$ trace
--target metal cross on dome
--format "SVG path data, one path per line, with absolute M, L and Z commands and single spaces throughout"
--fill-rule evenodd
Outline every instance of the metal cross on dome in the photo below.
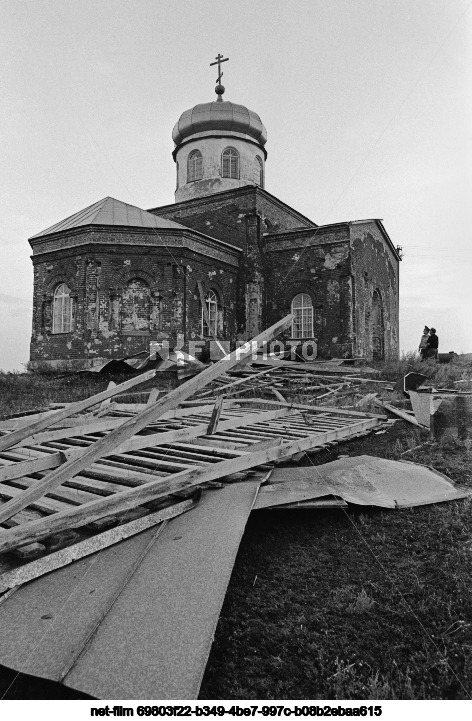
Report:
M 221 85 L 221 79 L 223 75 L 223 73 L 221 70 L 221 63 L 229 60 L 229 58 L 224 58 L 222 57 L 224 56 L 219 53 L 216 57 L 216 62 L 210 63 L 210 66 L 218 65 L 218 77 L 216 82 Z

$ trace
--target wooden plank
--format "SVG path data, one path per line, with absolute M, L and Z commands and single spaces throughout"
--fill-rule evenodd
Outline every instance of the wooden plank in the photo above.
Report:
M 138 435 L 123 443 L 113 450 L 113 455 L 120 455 L 131 451 L 194 439 L 206 435 L 207 429 L 206 423 L 174 431 L 170 431 L 147 435 Z M 10 465 L 0 468 L 0 481 L 11 480 L 25 476 L 35 472 L 59 467 L 69 458 L 81 453 L 81 450 L 71 449 L 53 453 L 49 453 L 38 459 L 19 461 Z M 283 408 L 270 411 L 260 412 L 253 411 L 249 413 L 236 416 L 220 423 L 219 430 L 227 430 L 252 421 L 261 423 L 269 420 L 286 417 L 296 413 L 288 408 Z M 41 448 L 36 450 L 37 454 L 48 449 Z
M 149 399 L 148 397 L 147 405 L 149 406 L 155 403 L 156 402 L 160 392 L 157 388 L 152 388 L 149 394 Z
M 18 586 L 94 553 L 100 551 L 153 526 L 175 517 L 195 507 L 196 503 L 193 499 L 189 499 L 133 521 L 128 522 L 79 542 L 59 551 L 53 553 L 0 575 L 0 593 L 14 587 Z
M 265 450 L 252 453 L 248 452 L 240 456 L 201 468 L 184 471 L 164 479 L 153 480 L 137 488 L 130 489 L 106 498 L 102 498 L 66 512 L 59 513 L 46 519 L 29 523 L 27 528 L 20 527 L 0 533 L 0 553 L 10 550 L 45 537 L 55 532 L 84 525 L 103 516 L 126 510 L 178 491 L 182 490 L 244 470 L 286 457 L 324 444 L 328 442 L 350 437 L 380 424 L 377 418 L 369 418 L 354 423 L 350 426 L 271 447 Z
M 148 380 L 154 377 L 156 372 L 155 370 L 151 370 L 114 387 L 99 393 L 84 400 L 73 403 L 61 410 L 56 411 L 52 414 L 45 417 L 29 425 L 12 432 L 0 438 L 0 451 L 7 449 L 24 439 L 55 423 L 94 405 L 113 396 L 122 391 L 135 386 Z
M 377 400 L 376 404 L 387 410 L 410 423 L 416 426 L 424 427 L 416 420 L 415 415 L 411 415 L 387 403 L 383 403 Z
M 170 392 L 161 400 L 141 412 L 103 438 L 84 450 L 82 454 L 67 461 L 57 469 L 52 471 L 34 487 L 24 492 L 23 498 L 14 499 L 0 510 L 0 522 L 30 504 L 32 500 L 38 498 L 86 468 L 99 458 L 109 455 L 122 443 L 130 438 L 144 428 L 151 422 L 157 420 L 163 413 L 176 407 L 180 402 L 193 395 L 197 389 L 205 386 L 222 373 L 228 370 L 239 362 L 240 358 L 251 355 L 255 349 L 291 323 L 291 314 L 275 324 L 252 340 L 211 366 L 202 371 L 199 375 L 188 380 L 183 384 Z M 117 389 L 110 389 L 107 393 L 111 393 Z
M 325 413 L 328 411 L 343 416 L 351 416 L 354 418 L 373 418 L 384 419 L 387 417 L 374 414 L 357 412 L 334 407 L 326 407 L 324 406 L 319 408 L 306 404 L 290 403 L 288 402 L 284 403 L 277 401 L 272 401 L 260 398 L 259 399 L 247 398 L 238 399 L 238 403 L 242 405 L 262 404 L 279 407 L 286 407 L 296 409 L 308 410 L 313 413 Z
M 53 498 L 59 501 L 77 506 L 81 504 L 89 502 L 96 499 L 96 495 L 89 492 L 87 492 L 74 488 L 68 488 L 63 485 L 53 491 L 45 498 Z M 21 491 L 32 487 L 39 482 L 38 480 L 29 478 L 21 478 L 14 481 L 15 486 L 14 487 Z
M 224 397 L 223 395 L 219 395 L 217 399 L 214 406 L 209 424 L 207 430 L 207 435 L 211 435 L 216 431 L 220 417 L 223 405 Z
M 275 396 L 279 401 L 286 402 L 286 400 L 284 396 L 273 386 L 270 386 L 270 389 Z
M 78 426 L 73 426 L 66 428 L 54 429 L 40 433 L 35 434 L 24 439 L 13 446 L 12 449 L 44 443 L 51 441 L 64 439 L 70 437 L 80 436 L 84 434 L 95 433 L 100 433 L 112 430 L 124 422 L 123 419 L 114 419 L 99 421 L 95 421 L 91 419 L 89 422 Z
M 273 371 L 273 367 L 269 367 L 260 372 L 258 372 L 248 378 L 239 379 L 233 382 L 218 388 L 216 392 L 219 393 L 226 389 L 232 388 L 241 384 L 247 383 L 248 381 Z M 198 395 L 199 398 L 203 398 L 215 392 L 214 390 L 210 390 Z
M 102 401 L 100 405 L 99 411 L 104 411 L 102 410 L 107 409 L 107 406 L 109 406 L 111 402 L 111 397 Z M 117 384 L 113 381 L 110 381 L 107 388 L 108 389 L 116 387 Z
M 54 514 L 58 512 L 67 511 L 70 509 L 71 505 L 48 497 L 44 497 L 36 500 L 31 503 L 31 508 L 47 514 Z M 5 507 L 13 499 L 20 497 L 24 494 L 24 490 L 15 487 L 0 483 L 0 498 L 5 499 L 7 502 L 1 507 Z M 4 537 L 0 531 L 0 538 Z

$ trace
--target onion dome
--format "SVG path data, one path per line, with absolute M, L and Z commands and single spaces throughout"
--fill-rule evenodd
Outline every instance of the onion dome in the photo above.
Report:
M 223 85 L 220 90 L 216 101 L 196 105 L 192 108 L 183 112 L 179 120 L 174 127 L 172 135 L 175 145 L 179 145 L 184 141 L 198 134 L 211 135 L 218 131 L 229 135 L 233 133 L 252 140 L 263 146 L 267 140 L 267 132 L 258 114 L 242 105 L 222 100 Z

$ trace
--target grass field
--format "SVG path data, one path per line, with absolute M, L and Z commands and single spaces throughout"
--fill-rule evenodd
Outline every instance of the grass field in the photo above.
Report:
M 354 508 L 325 511 L 259 511 L 251 515 L 237 558 L 201 690 L 201 699 L 469 699 L 472 695 L 472 508 L 469 500 L 399 511 Z M 79 399 L 106 387 L 108 379 L 83 377 L 56 378 L 0 375 L 1 415 L 23 411 L 54 401 Z M 429 438 L 401 420 L 384 434 L 353 440 L 305 459 L 303 464 L 321 464 L 335 459 L 340 453 L 354 456 L 364 454 L 396 459 L 405 451 Z M 468 450 L 459 444 L 427 445 L 403 458 L 434 467 L 461 484 L 472 487 L 472 472 Z M 50 683 L 19 677 L 0 667 L 0 695 L 11 685 L 6 698 L 84 698 Z

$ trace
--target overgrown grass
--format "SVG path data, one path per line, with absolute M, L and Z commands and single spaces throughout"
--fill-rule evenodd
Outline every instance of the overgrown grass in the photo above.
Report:
M 14 413 L 22 413 L 32 410 L 39 410 L 51 403 L 72 402 L 84 399 L 106 389 L 110 381 L 118 384 L 129 380 L 132 376 L 128 374 L 76 374 L 62 375 L 31 373 L 5 373 L 0 371 L 0 420 Z M 154 379 L 137 386 L 121 400 L 125 402 L 139 402 L 145 402 L 146 398 L 133 398 L 132 395 L 154 386 L 167 390 L 175 386 L 175 382 L 163 375 L 158 380 Z
M 466 380 L 470 382 L 472 378 L 472 364 L 459 359 L 455 359 L 449 363 L 443 364 L 431 359 L 424 361 L 421 360 L 419 354 L 412 352 L 408 352 L 403 354 L 399 360 L 389 360 L 384 363 L 374 363 L 371 365 L 380 371 L 379 378 L 394 382 L 404 377 L 407 373 L 412 372 L 422 373 L 428 377 L 435 387 L 440 388 L 455 388 L 454 382 L 460 380 Z
M 472 503 L 468 500 L 398 511 L 351 508 L 337 511 L 267 511 L 251 515 L 236 563 L 201 690 L 201 698 L 260 699 L 466 699 L 472 697 Z M 310 458 L 316 464 L 333 460 L 339 452 L 355 455 L 366 454 L 395 458 L 426 438 L 401 421 L 385 434 L 344 443 L 337 451 L 326 451 Z M 472 487 L 472 472 L 466 448 L 456 444 L 445 445 L 426 446 L 405 456 L 408 460 L 433 466 L 458 482 Z

